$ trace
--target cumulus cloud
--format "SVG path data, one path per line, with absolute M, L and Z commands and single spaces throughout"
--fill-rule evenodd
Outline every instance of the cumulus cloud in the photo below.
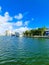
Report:
M 23 22 L 22 20 L 23 16 L 20 12 L 18 15 L 14 16 L 11 17 L 9 14 L 9 12 L 5 12 L 4 15 L 2 15 L 0 14 L 0 34 L 5 34 L 3 33 L 7 30 L 15 31 L 21 33 L 27 30 L 29 30 L 28 26 L 27 28 L 29 21 L 28 21 Z M 2 7 L 0 5 L 0 12 L 2 11 Z M 17 18 L 16 22 L 13 22 L 14 17 L 16 20 Z M 16 28 L 14 28 L 15 25 Z M 10 23 L 10 21 L 11 21 L 11 22 Z M 25 27 L 24 28 L 24 26 L 25 26 Z
M 24 24 L 26 27 L 28 25 L 29 21 L 25 21 Z
M 19 27 L 21 28 L 17 28 L 15 31 L 19 32 L 20 34 L 27 30 L 29 30 L 29 28 L 27 27 Z
M 12 16 L 11 18 L 8 12 L 5 12 L 4 16 L 0 15 L 0 33 L 3 33 L 4 31 L 9 29 L 10 31 L 12 28 L 12 26 L 13 24 L 7 21 L 12 21 Z
M 11 22 L 8 21 L 13 21 L 13 17 L 11 17 L 7 11 L 6 13 L 5 11 L 4 16 L 0 15 L 0 34 L 4 33 L 6 30 L 10 30 L 13 31 L 14 29 L 15 28 L 12 26 L 16 26 L 20 28 L 16 28 L 15 31 L 20 33 L 21 31 L 21 33 L 29 29 L 27 27 L 29 21 L 25 21 L 23 25 L 23 21 L 21 21 L 21 20 L 14 23 L 14 22 L 9 23 Z M 26 27 L 22 27 L 22 26 L 26 25 Z
M 23 16 L 20 12 L 19 14 L 14 16 L 14 18 L 19 20 L 23 18 Z
M 5 12 L 4 17 L 5 20 L 6 18 L 6 21 L 12 21 L 12 16 L 11 18 L 8 12 Z
M 12 21 L 12 17 L 10 17 L 8 12 L 5 12 L 4 16 L 0 15 L 0 24 L 3 23 L 1 24 L 5 23 L 4 24 L 8 22 L 8 21 Z
M 17 26 L 28 26 L 29 22 L 30 21 L 25 21 L 23 24 L 23 21 L 18 21 L 14 24 Z
M 18 21 L 14 24 L 17 26 L 22 26 L 23 25 L 22 21 Z

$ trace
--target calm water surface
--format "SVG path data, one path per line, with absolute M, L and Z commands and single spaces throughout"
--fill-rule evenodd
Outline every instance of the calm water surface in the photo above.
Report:
M 30 38 L 20 37 L 22 38 L 18 37 L 0 37 L 0 65 L 49 65 L 49 39 L 41 38 Z

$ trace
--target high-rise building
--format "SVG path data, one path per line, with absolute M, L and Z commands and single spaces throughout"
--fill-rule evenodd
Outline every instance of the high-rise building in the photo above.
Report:
M 11 31 L 10 30 L 6 30 L 5 33 L 6 36 L 11 36 Z

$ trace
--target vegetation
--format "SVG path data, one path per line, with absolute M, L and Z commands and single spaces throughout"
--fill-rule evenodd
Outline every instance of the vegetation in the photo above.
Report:
M 25 37 L 26 36 L 35 36 L 35 35 L 39 36 L 43 36 L 45 32 L 46 28 L 44 26 L 43 28 L 33 29 L 35 30 L 31 29 L 33 30 L 28 30 L 23 33 Z

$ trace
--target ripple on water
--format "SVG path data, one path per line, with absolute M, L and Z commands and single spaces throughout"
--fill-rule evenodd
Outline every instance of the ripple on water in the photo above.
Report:
M 49 40 L 45 39 L 44 40 L 40 39 L 26 38 L 12 37 L 1 37 L 0 40 L 0 65 L 49 65 Z

